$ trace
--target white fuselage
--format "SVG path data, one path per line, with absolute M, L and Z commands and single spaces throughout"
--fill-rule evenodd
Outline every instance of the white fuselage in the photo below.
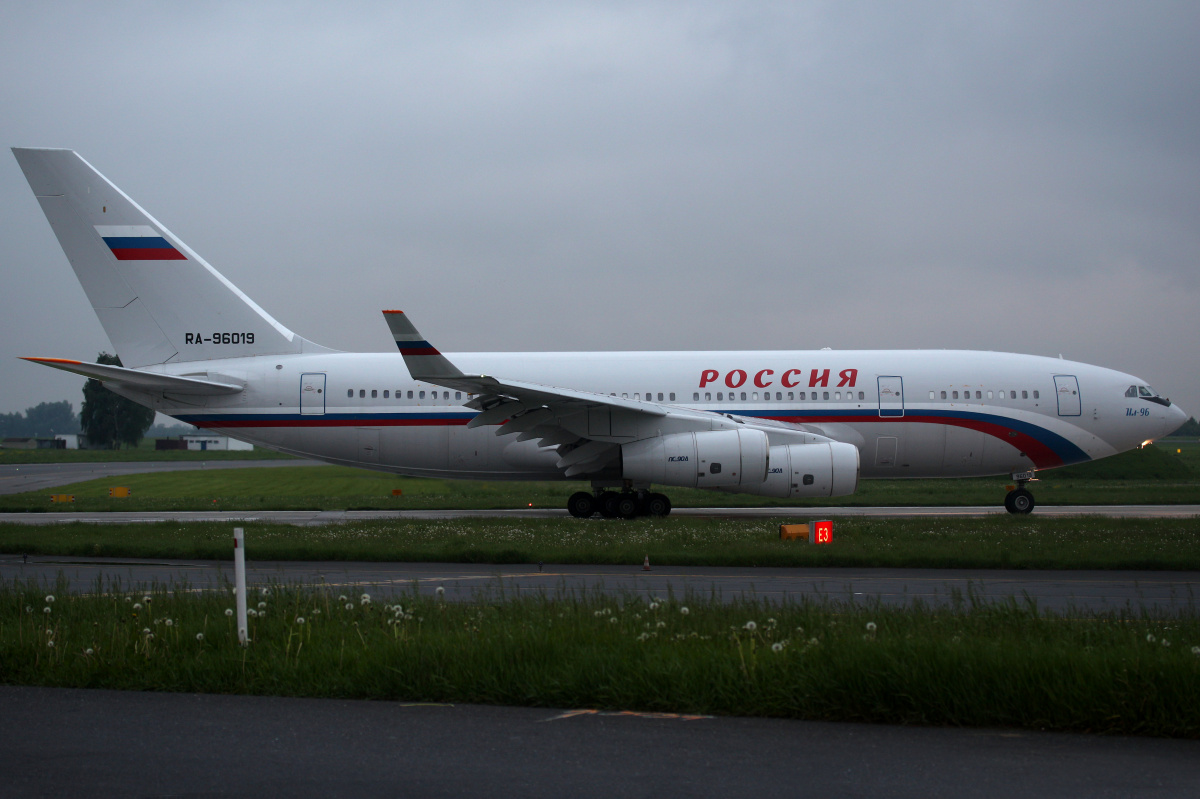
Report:
M 656 402 L 664 405 L 787 422 L 858 447 L 863 478 L 978 476 L 1050 468 L 1116 454 L 1173 431 L 1186 417 L 1175 405 L 1125 394 L 1143 381 L 1130 375 L 1072 361 L 1006 353 L 959 351 L 820 351 L 509 353 L 460 353 L 447 356 L 467 374 L 502 374 L 508 379 Z M 161 367 L 162 372 L 244 382 L 245 390 L 233 396 L 175 399 L 169 394 L 152 398 L 155 408 L 181 420 L 285 452 L 402 474 L 479 479 L 563 479 L 555 448 L 499 436 L 495 427 L 466 428 L 476 411 L 463 406 L 469 395 L 412 379 L 400 354 L 327 353 L 223 359 Z

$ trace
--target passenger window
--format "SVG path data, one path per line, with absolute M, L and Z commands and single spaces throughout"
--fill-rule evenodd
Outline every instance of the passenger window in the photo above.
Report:
M 628 393 L 624 392 L 621 394 L 622 398 L 628 398 Z
M 378 398 L 378 390 L 371 390 L 371 397 L 374 398 Z
M 1021 395 L 1022 395 L 1021 399 L 1028 399 L 1028 391 L 1026 390 L 1022 390 Z
M 1034 390 L 1033 393 L 1033 398 L 1035 399 L 1039 399 L 1040 395 L 1038 390 Z
M 745 401 L 747 399 L 747 395 L 746 392 L 741 392 L 740 396 L 741 400 Z M 731 397 L 732 399 L 732 394 Z
M 806 399 L 806 392 L 799 392 L 799 399 L 803 401 L 804 400 Z M 790 400 L 790 395 L 791 393 L 789 391 L 789 398 Z
M 829 397 L 829 392 L 825 391 L 827 392 L 823 392 L 823 399 L 828 401 Z
M 716 397 L 717 401 L 722 401 L 723 399 L 723 392 L 717 392 Z
M 865 394 L 863 391 L 859 391 L 858 394 L 858 399 L 860 400 L 864 400 L 865 398 Z
M 361 398 L 365 398 L 365 390 L 359 390 L 359 397 Z
M 657 393 L 657 400 L 662 401 L 664 397 L 662 392 Z
M 929 393 L 929 399 L 931 400 L 935 399 L 935 393 L 931 390 Z
M 705 392 L 705 401 L 711 401 L 712 397 L 711 392 Z
M 943 389 L 940 393 L 940 397 L 943 401 L 947 399 L 947 392 Z
M 835 400 L 841 400 L 841 392 L 835 392 Z
M 993 397 L 993 393 L 990 389 L 987 393 L 987 397 L 988 399 L 992 399 Z M 1003 398 L 1003 392 L 1000 392 L 1000 398 Z
M 982 399 L 982 391 L 980 390 L 976 390 L 975 393 L 975 397 L 978 401 L 978 399 Z
M 636 400 L 640 400 L 640 392 L 635 392 L 634 395 L 634 399 Z
M 389 395 L 389 390 L 384 390 L 383 393 L 383 397 L 385 398 L 389 398 L 390 394 Z
M 782 392 L 776 392 L 775 397 L 776 400 L 778 401 L 782 400 Z
M 793 392 L 788 392 L 788 399 L 789 401 L 794 399 L 793 394 Z M 803 399 L 803 396 L 801 396 L 801 399 Z
M 425 394 L 426 392 L 422 390 L 423 391 L 420 391 L 418 395 L 419 399 L 423 399 L 425 398 Z
M 353 389 L 348 389 L 347 393 L 347 397 L 353 398 Z
M 693 401 L 699 401 L 699 392 L 694 392 L 693 397 Z
M 675 393 L 673 392 L 669 394 L 669 400 L 672 402 L 676 401 L 675 400 Z
M 959 392 L 957 391 L 953 391 L 952 394 L 952 398 L 956 400 L 959 398 Z
M 759 397 L 757 392 L 753 392 L 751 398 L 753 400 L 757 401 Z
M 407 398 L 412 400 L 413 396 L 413 392 L 414 391 L 410 390 L 407 393 Z
M 461 398 L 461 392 L 457 391 L 455 393 L 455 400 L 460 400 Z

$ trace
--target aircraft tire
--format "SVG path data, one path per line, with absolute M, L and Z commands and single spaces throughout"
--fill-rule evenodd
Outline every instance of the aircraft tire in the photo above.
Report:
M 1032 512 L 1036 504 L 1033 495 L 1028 491 L 1022 488 L 1010 492 L 1006 495 L 1005 502 L 1005 506 L 1008 511 L 1013 514 L 1028 514 Z
M 618 495 L 616 503 L 616 513 L 623 519 L 632 519 L 639 515 L 640 505 L 637 496 L 631 493 L 623 493 Z
M 589 518 L 596 512 L 598 504 L 595 497 L 590 493 L 582 491 L 572 494 L 567 503 L 567 509 L 572 516 L 578 518 Z
M 621 495 L 619 493 L 611 491 L 606 491 L 600 494 L 598 505 L 598 510 L 601 515 L 606 518 L 616 518 L 618 514 L 616 505 Z
M 670 514 L 672 506 L 669 499 L 666 495 L 659 493 L 652 493 L 646 497 L 645 503 L 645 512 L 649 515 L 659 517 L 664 517 Z

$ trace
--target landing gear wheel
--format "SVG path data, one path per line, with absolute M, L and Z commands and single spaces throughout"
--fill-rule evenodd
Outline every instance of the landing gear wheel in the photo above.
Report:
M 621 494 L 611 491 L 605 491 L 600 496 L 598 502 L 598 509 L 600 514 L 606 518 L 614 518 L 618 515 L 617 510 L 617 502 L 620 498 Z
M 659 517 L 666 516 L 670 514 L 672 507 L 669 498 L 663 494 L 659 493 L 652 493 L 645 498 L 645 512 L 649 515 Z
M 590 518 L 596 511 L 598 504 L 595 497 L 590 493 L 582 491 L 572 494 L 567 503 L 567 509 L 572 516 L 578 518 Z
M 616 509 L 617 515 L 624 519 L 632 519 L 639 515 L 639 502 L 637 496 L 631 493 L 623 493 L 618 495 L 616 503 Z
M 1023 487 L 1010 492 L 1006 495 L 1004 503 L 1007 511 L 1013 514 L 1028 514 L 1032 512 L 1035 506 L 1035 501 L 1033 495 Z

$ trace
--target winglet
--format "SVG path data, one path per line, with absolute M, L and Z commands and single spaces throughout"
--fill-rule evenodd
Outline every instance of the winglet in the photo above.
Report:
M 447 359 L 421 335 L 402 310 L 384 310 L 383 314 L 399 350 L 404 359 L 411 375 L 415 378 L 464 377 L 463 373 Z

